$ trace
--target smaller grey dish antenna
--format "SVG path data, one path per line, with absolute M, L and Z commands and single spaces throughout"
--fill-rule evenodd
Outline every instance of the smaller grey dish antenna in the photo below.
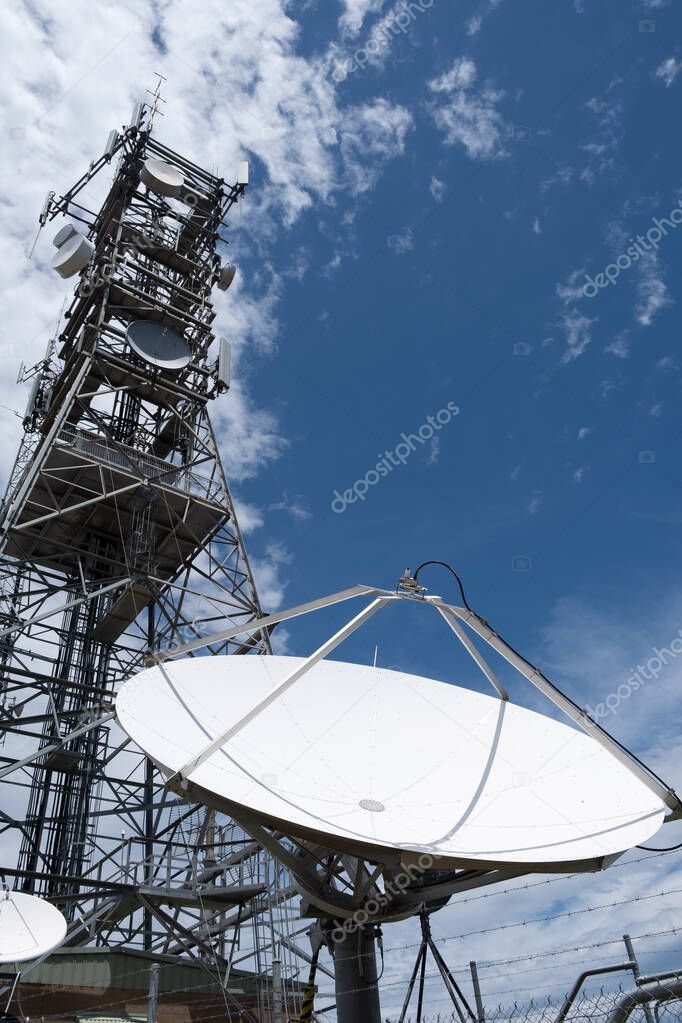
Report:
M 220 268 L 217 284 L 218 288 L 223 291 L 227 291 L 234 279 L 236 272 L 236 266 L 231 263 L 227 263 Z
M 22 892 L 4 891 L 0 893 L 0 964 L 24 962 L 47 954 L 56 948 L 63 942 L 67 929 L 67 923 L 61 912 L 54 906 L 42 899 Z
M 60 228 L 53 238 L 53 245 L 58 249 L 61 247 L 72 238 L 79 233 L 71 223 L 67 223 Z
M 159 160 L 150 158 L 145 161 L 141 173 L 141 180 L 149 189 L 159 195 L 170 198 L 178 197 L 184 185 L 185 179 L 181 171 L 171 165 Z
M 131 348 L 147 363 L 166 370 L 179 370 L 185 368 L 191 361 L 190 349 L 182 336 L 162 324 L 148 320 L 137 320 L 130 323 L 127 328 L 126 337 Z
M 51 266 L 62 278 L 67 279 L 85 268 L 90 261 L 95 250 L 92 242 L 87 238 L 79 233 L 73 225 L 69 223 L 60 228 L 52 240 L 57 250 L 52 260 Z

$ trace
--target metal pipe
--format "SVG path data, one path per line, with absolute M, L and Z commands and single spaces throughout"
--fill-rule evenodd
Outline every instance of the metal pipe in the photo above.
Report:
M 609 973 L 629 971 L 632 970 L 635 964 L 631 961 L 625 963 L 604 967 L 587 970 L 580 974 L 566 998 L 555 1022 L 556 1023 L 563 1023 L 567 1016 L 574 1002 L 577 995 L 588 977 Z
M 622 994 L 604 1023 L 626 1023 L 633 1010 L 639 1005 L 643 1006 L 653 1001 L 661 1002 L 676 998 L 682 997 L 682 978 L 668 985 L 641 986 L 629 992 Z
M 359 585 L 323 598 L 316 599 L 283 611 L 274 613 L 212 634 L 169 649 L 157 651 L 155 657 L 159 661 L 185 654 L 200 648 L 223 642 L 244 633 L 254 632 L 274 624 L 363 595 L 369 596 L 388 595 L 392 596 L 391 592 L 363 585 Z
M 278 952 L 272 962 L 272 1011 L 273 1023 L 282 1023 L 282 1007 L 283 1003 L 282 994 L 282 983 L 281 962 Z
M 682 969 L 677 969 L 679 970 L 670 971 L 654 974 L 644 976 L 640 976 L 638 983 L 641 986 L 668 979 L 675 977 L 682 977 Z

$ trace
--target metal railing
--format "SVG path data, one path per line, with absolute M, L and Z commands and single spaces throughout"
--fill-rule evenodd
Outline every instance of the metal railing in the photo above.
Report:
M 188 493 L 193 493 L 211 500 L 219 499 L 222 489 L 220 483 L 196 473 L 190 467 L 173 464 L 150 454 L 123 444 L 114 445 L 100 435 L 66 425 L 58 434 L 57 441 L 97 461 L 133 474 L 142 474 L 147 480 Z

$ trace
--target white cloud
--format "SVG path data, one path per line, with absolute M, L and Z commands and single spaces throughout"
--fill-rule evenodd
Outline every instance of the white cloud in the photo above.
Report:
M 241 499 L 233 494 L 233 498 L 238 522 L 241 530 L 243 534 L 248 534 L 262 527 L 264 523 L 264 518 L 262 510 L 254 505 L 241 500 Z
M 392 249 L 401 255 L 411 250 L 414 245 L 414 238 L 412 229 L 408 227 L 400 234 L 396 234 L 388 236 L 388 247 Z
M 663 309 L 674 304 L 663 279 L 657 254 L 653 253 L 648 253 L 643 256 L 638 264 L 637 301 L 635 308 L 635 315 L 638 322 L 643 326 L 650 326 L 656 314 Z
M 628 332 L 624 331 L 616 336 L 605 348 L 604 351 L 618 358 L 624 359 L 628 357 L 630 353 L 630 344 Z
M 430 184 L 430 192 L 433 199 L 436 203 L 442 203 L 447 187 L 443 181 L 434 176 L 432 176 Z
M 624 108 L 622 101 L 615 99 L 612 93 L 621 83 L 621 79 L 615 77 L 610 82 L 603 95 L 593 97 L 585 104 L 594 116 L 596 124 L 596 136 L 582 144 L 581 148 L 588 156 L 587 164 L 580 173 L 581 180 L 591 183 L 599 175 L 614 168 L 617 152 L 620 146 L 623 133 L 622 126 L 622 119 Z
M 676 364 L 675 360 L 672 356 L 668 355 L 661 358 L 656 362 L 656 368 L 663 371 L 667 371 L 675 368 Z
M 515 481 L 519 478 L 521 470 L 521 465 L 516 465 L 511 471 L 509 477 L 510 480 Z
M 272 503 L 268 506 L 268 511 L 279 511 L 287 513 L 294 519 L 298 521 L 305 521 L 312 517 L 311 513 L 299 497 L 290 498 L 285 491 L 280 501 Z
M 591 329 L 592 324 L 596 321 L 580 313 L 573 308 L 563 313 L 559 321 L 563 329 L 567 347 L 560 358 L 563 364 L 568 363 L 582 355 L 592 340 Z
M 432 115 L 437 126 L 443 134 L 445 145 L 462 144 L 470 158 L 486 160 L 504 156 L 504 149 L 501 139 L 504 121 L 496 106 L 504 94 L 486 85 L 476 90 L 477 69 L 473 60 L 463 57 L 456 60 L 450 70 L 429 82 L 429 88 L 437 99 L 432 107 Z
M 344 35 L 355 36 L 360 32 L 366 18 L 372 13 L 380 11 L 385 0 L 342 0 L 344 10 L 339 20 L 339 28 Z
M 467 34 L 471 36 L 476 35 L 480 30 L 486 18 L 500 6 L 502 0 L 487 0 L 477 12 L 469 18 L 466 24 Z
M 434 436 L 431 441 L 429 446 L 427 460 L 427 464 L 437 464 L 440 454 L 440 437 Z
M 539 510 L 543 501 L 543 495 L 542 491 L 535 491 L 532 496 L 527 506 L 527 510 L 530 515 L 535 515 Z
M 675 57 L 669 57 L 661 62 L 655 71 L 655 76 L 663 81 L 666 87 L 670 87 L 673 83 L 682 68 L 682 62 L 678 61 Z
M 538 217 L 536 216 L 533 221 L 532 227 L 534 234 L 538 235 L 542 233 L 542 229 L 540 221 Z
M 592 432 L 589 427 L 581 427 L 578 432 L 577 436 L 579 440 L 583 440 L 587 438 Z
M 555 287 L 555 292 L 565 306 L 571 305 L 579 301 L 584 297 L 583 292 L 583 284 L 580 282 L 584 274 L 584 270 L 578 270 L 571 273 L 566 283 L 558 283 Z
M 575 469 L 573 473 L 573 478 L 576 483 L 581 483 L 584 477 L 585 472 L 587 467 L 582 466 Z
M 251 479 L 284 453 L 288 443 L 274 414 L 259 407 L 249 392 L 248 361 L 274 351 L 283 281 L 267 260 L 274 241 L 311 210 L 330 209 L 340 192 L 349 195 L 348 213 L 357 205 L 357 196 L 373 188 L 386 162 L 400 155 L 413 120 L 407 110 L 381 96 L 366 95 L 359 104 L 348 99 L 328 76 L 328 49 L 306 59 L 299 51 L 299 27 L 286 0 L 234 0 L 228 5 L 209 0 L 191 10 L 180 0 L 158 4 L 142 0 L 135 7 L 107 3 L 94 17 L 88 0 L 48 7 L 41 1 L 24 7 L 0 6 L 0 30 L 7 48 L 0 70 L 5 116 L 12 133 L 4 138 L 5 197 L 0 209 L 0 255 L 5 296 L 0 351 L 5 369 L 0 386 L 0 406 L 23 407 L 25 396 L 13 385 L 19 362 L 33 363 L 41 357 L 65 293 L 73 290 L 49 270 L 51 230 L 39 238 L 32 264 L 23 257 L 35 233 L 37 216 L 49 188 L 64 192 L 100 154 L 109 129 L 126 121 L 135 100 L 154 84 L 151 71 L 158 66 L 165 75 L 163 117 L 158 117 L 155 132 L 162 142 L 233 181 L 239 159 L 250 158 L 252 185 L 229 222 L 230 254 L 241 270 L 228 294 L 214 292 L 217 331 L 233 344 L 233 382 L 230 392 L 212 405 L 211 412 L 231 483 Z M 5 475 L 15 454 L 12 438 L 18 438 L 16 417 L 0 408 L 0 424 L 6 436 L 0 470 Z M 87 201 L 97 206 L 109 186 L 113 171 L 106 169 L 86 187 Z M 261 510 L 242 504 L 245 529 L 256 530 L 262 522 Z M 290 271 L 302 277 L 310 260 L 300 248 L 294 252 Z M 351 25 L 354 16 L 381 5 L 359 1 L 346 5 Z M 265 560 L 266 577 L 275 597 L 274 560 Z M 259 269 L 243 272 L 247 251 Z M 279 560 L 277 577 L 282 585 L 285 561 Z
M 584 270 L 576 270 L 570 274 L 565 283 L 558 283 L 555 287 L 555 293 L 561 301 L 564 308 L 559 317 L 558 324 L 563 330 L 565 342 L 567 346 L 561 357 L 561 363 L 566 364 L 582 355 L 592 340 L 591 325 L 597 321 L 588 317 L 579 311 L 578 303 L 584 298 L 581 281 Z
M 663 407 L 662 403 L 656 402 L 651 406 L 650 411 L 650 415 L 655 418 L 658 418 L 662 415 Z
M 278 609 L 283 603 L 286 582 L 283 578 L 283 570 L 292 562 L 292 555 L 281 545 L 274 542 L 267 545 L 264 555 L 249 558 L 261 605 L 266 613 Z

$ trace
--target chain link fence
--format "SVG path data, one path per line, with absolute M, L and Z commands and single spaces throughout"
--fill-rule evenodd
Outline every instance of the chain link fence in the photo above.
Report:
M 504 1006 L 486 1007 L 483 1019 L 476 1023 L 564 1023 L 634 1023 L 682 1023 L 682 969 L 677 977 L 630 987 L 623 986 L 596 994 L 581 993 L 572 1003 L 547 998 L 540 1002 L 532 999 L 527 1002 Z M 403 1018 L 402 1023 L 471 1023 L 465 1013 L 462 1017 L 455 1010 L 418 1017 L 414 1011 Z M 385 1023 L 400 1023 L 400 1015 L 386 1017 Z

